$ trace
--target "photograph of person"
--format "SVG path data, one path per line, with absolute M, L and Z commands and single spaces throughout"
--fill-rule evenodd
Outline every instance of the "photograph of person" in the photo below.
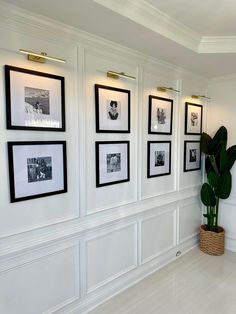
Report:
M 191 126 L 193 126 L 193 127 L 198 125 L 198 113 L 194 112 L 191 112 L 191 120 L 190 118 L 191 122 Z
M 165 124 L 166 122 L 166 110 L 162 108 L 157 108 L 157 118 L 158 124 Z
M 107 154 L 107 173 L 116 172 L 121 171 L 121 154 L 119 153 L 115 153 L 113 154 Z
M 155 151 L 155 167 L 164 166 L 165 164 L 165 151 Z
M 108 111 L 108 119 L 113 120 L 117 120 L 119 117 L 118 102 L 113 100 L 111 100 L 110 102 L 109 100 Z
M 197 158 L 197 149 L 190 149 L 189 152 L 189 162 L 196 162 Z

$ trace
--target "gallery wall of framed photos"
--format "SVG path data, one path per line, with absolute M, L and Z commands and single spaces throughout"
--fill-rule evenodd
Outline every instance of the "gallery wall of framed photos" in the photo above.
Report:
M 175 178 L 177 166 L 176 161 L 172 156 L 176 156 L 176 143 L 178 135 L 178 114 L 179 110 L 178 103 L 178 96 L 176 93 L 166 92 L 165 93 L 157 91 L 157 86 L 170 86 L 177 87 L 178 83 L 173 77 L 167 75 L 167 73 L 159 74 L 152 69 L 147 68 L 144 72 L 143 77 L 144 90 L 142 100 L 142 109 L 143 113 L 142 126 L 142 146 L 147 148 L 142 150 L 142 157 L 143 161 L 142 174 L 141 198 L 145 199 L 173 191 L 176 189 L 176 180 Z M 151 162 L 157 157 L 163 155 L 163 165 L 159 166 L 156 166 L 157 162 Z M 169 142 L 169 144 L 150 145 L 156 148 L 152 151 L 149 144 L 150 142 Z M 158 113 L 164 112 L 164 121 L 160 120 Z M 160 174 L 163 176 L 155 176 L 154 173 L 156 170 Z M 154 172 L 150 169 L 155 168 Z M 150 173 L 153 172 L 153 177 Z
M 192 94 L 205 94 L 206 80 L 196 75 L 120 46 L 88 35 L 61 29 L 59 25 L 35 18 L 29 21 L 30 16 L 22 13 L 24 20 L 13 15 L 19 13 L 10 11 L 0 30 L 0 105 L 0 199 L 0 255 L 3 259 L 2 269 L 6 271 L 6 287 L 16 288 L 23 275 L 27 282 L 22 290 L 21 300 L 26 304 L 31 291 L 38 290 L 37 301 L 46 306 L 41 312 L 65 309 L 73 303 L 79 313 L 101 302 L 120 287 L 122 289 L 155 268 L 174 258 L 177 250 L 186 251 L 197 243 L 197 232 L 201 217 L 198 195 L 202 177 L 202 170 L 184 171 L 184 152 L 191 150 L 191 162 L 197 167 L 196 147 L 188 147 L 185 143 L 199 140 L 199 134 L 185 134 L 185 102 L 203 105 L 202 130 L 206 125 L 206 102 L 190 99 Z M 67 59 L 65 64 L 50 62 L 41 64 L 28 61 L 17 49 L 24 47 L 36 51 L 45 51 L 50 55 Z M 19 104 L 29 111 L 27 117 L 35 118 L 32 109 L 43 119 L 43 125 L 31 118 L 24 127 L 25 115 L 18 115 Z M 114 79 L 106 76 L 109 70 L 125 73 L 136 78 L 132 80 L 124 78 Z M 5 65 L 25 70 L 13 71 L 19 79 L 16 84 L 10 68 L 5 82 Z M 179 93 L 158 91 L 157 86 L 167 86 L 178 89 Z M 48 294 L 43 294 L 53 277 L 55 285 Z M 40 269 L 42 276 L 32 284 L 29 278 L 34 278 Z M 51 98 L 50 83 L 59 91 Z M 10 94 L 13 100 L 6 108 L 6 99 Z M 4 296 L 8 296 L 9 289 L 2 288 Z M 21 94 L 15 87 L 21 85 Z M 8 30 L 4 25 L 9 18 Z M 25 74 L 32 75 L 30 79 L 25 78 Z M 188 162 L 186 170 L 192 170 Z M 37 103 L 38 96 L 43 104 Z M 64 80 L 64 92 L 61 87 Z
M 181 104 L 180 113 L 182 119 L 182 123 L 180 126 L 180 131 L 183 135 L 182 136 L 182 140 L 179 144 L 180 149 L 182 153 L 180 160 L 180 171 L 179 182 L 180 188 L 184 188 L 188 185 L 195 186 L 201 179 L 202 174 L 200 150 L 199 144 L 197 147 L 193 147 L 191 153 L 191 148 L 190 146 L 186 153 L 187 142 L 195 141 L 196 142 L 200 141 L 200 133 L 204 130 L 206 123 L 207 112 L 206 111 L 206 105 L 202 99 L 194 99 L 190 97 L 183 98 L 183 103 Z M 189 81 L 185 81 L 182 87 L 183 89 L 183 93 L 189 95 L 193 95 L 193 81 L 190 79 Z M 201 95 L 201 86 L 195 86 L 196 94 Z M 191 158 L 191 154 L 193 151 L 196 155 L 196 161 Z M 191 169 L 191 171 L 185 171 Z
M 85 59 L 86 79 L 85 83 L 86 87 L 86 98 L 87 102 L 86 111 L 86 132 L 87 136 L 90 140 L 86 142 L 87 161 L 86 166 L 86 176 L 91 179 L 87 181 L 86 194 L 87 213 L 93 213 L 109 207 L 118 206 L 121 204 L 133 202 L 137 199 L 137 190 L 135 187 L 137 180 L 137 173 L 138 161 L 136 157 L 138 136 L 137 132 L 138 126 L 138 110 L 137 87 L 137 80 L 120 79 L 116 80 L 106 77 L 107 69 L 119 69 L 121 63 L 109 58 L 96 55 L 92 53 L 87 53 Z M 128 141 L 130 149 L 129 160 L 130 175 L 128 181 L 121 184 L 113 184 L 102 187 L 97 187 L 95 182 L 99 180 L 95 177 L 97 172 L 96 167 L 97 160 L 95 161 L 95 141 Z M 123 110 L 120 116 L 116 120 L 111 120 L 109 114 L 111 106 L 111 99 L 116 99 L 118 107 L 118 113 L 120 114 L 119 110 Z M 125 72 L 137 77 L 137 69 L 135 65 L 123 62 L 122 67 Z M 101 132 L 101 126 L 102 122 L 104 127 Z M 106 120 L 109 124 L 105 126 Z M 120 154 L 117 150 L 113 152 Z
M 52 63 L 39 64 L 34 62 L 30 62 L 23 56 L 16 53 L 13 58 L 10 51 L 1 51 L 1 63 L 0 67 L 1 75 L 0 83 L 2 87 L 1 100 L 1 123 L 0 127 L 1 137 L 1 171 L 5 184 L 1 185 L 0 191 L 3 198 L 0 205 L 2 214 L 5 218 L 0 220 L 1 234 L 9 233 L 24 229 L 30 229 L 34 226 L 48 225 L 57 221 L 78 217 L 80 200 L 78 192 L 79 180 L 77 175 L 79 166 L 76 160 L 78 149 L 77 139 L 78 135 L 78 107 L 74 106 L 75 92 L 75 72 L 73 66 L 76 55 L 76 50 L 63 49 L 69 63 L 65 66 Z M 13 154 L 11 160 L 8 153 L 8 142 L 56 142 L 66 142 L 66 150 L 67 156 L 61 163 L 52 161 L 53 151 L 47 150 L 41 153 L 33 150 L 31 154 L 25 162 L 15 171 L 25 172 L 17 178 L 12 173 L 9 177 L 9 168 L 13 169 L 15 166 L 13 162 L 14 158 L 19 159 L 20 155 Z M 28 183 L 28 195 L 26 184 L 22 197 L 30 200 L 18 201 L 22 198 L 14 196 L 14 185 L 23 186 L 23 177 Z M 33 181 L 29 179 L 29 171 L 43 169 L 43 165 L 52 171 L 52 178 L 44 173 L 38 174 Z M 54 179 L 62 174 L 63 186 L 59 187 Z M 48 48 L 56 53 L 56 46 L 48 44 Z M 56 190 L 67 191 L 66 193 L 55 194 Z M 52 196 L 42 197 L 37 197 L 48 193 Z M 32 39 L 32 44 L 37 42 L 36 38 Z M 38 186 L 32 191 L 33 185 Z M 37 99 L 39 103 L 36 109 Z
M 142 71 L 143 89 L 142 95 L 138 91 L 138 69 L 136 64 L 122 62 L 122 69 L 131 75 L 137 76 L 137 80 L 116 80 L 106 77 L 106 72 L 108 68 L 119 69 L 121 63 L 100 55 L 96 55 L 91 52 L 86 53 L 84 62 L 85 78 L 83 83 L 85 88 L 86 106 L 74 108 L 72 104 L 75 93 L 76 79 L 73 71 L 53 65 L 39 65 L 22 60 L 20 68 L 18 61 L 17 67 L 12 63 L 6 52 L 3 59 L 2 71 L 5 76 L 3 83 L 6 89 L 6 99 L 9 104 L 6 108 L 6 120 L 1 127 L 9 140 L 31 141 L 46 140 L 69 140 L 67 144 L 68 155 L 71 156 L 70 151 L 84 150 L 84 159 L 72 165 L 69 156 L 68 173 L 74 166 L 78 169 L 82 165 L 86 181 L 86 186 L 82 184 L 80 188 L 81 194 L 77 198 L 78 192 L 72 183 L 72 189 L 68 190 L 69 195 L 75 192 L 69 202 L 74 204 L 66 214 L 61 213 L 64 220 L 70 212 L 69 217 L 88 214 L 116 206 L 176 191 L 178 184 L 178 180 L 183 187 L 193 180 L 193 185 L 201 180 L 201 172 L 199 171 L 193 174 L 194 179 L 185 179 L 186 174 L 182 174 L 182 168 L 185 173 L 184 159 L 185 149 L 179 138 L 194 140 L 199 139 L 199 134 L 180 134 L 186 132 L 187 115 L 186 111 L 190 105 L 202 111 L 202 105 L 182 101 L 178 93 L 168 92 L 163 93 L 157 91 L 157 86 L 173 86 L 178 89 L 179 81 L 167 74 L 159 72 L 147 67 Z M 126 179 L 117 180 L 125 183 L 119 185 L 99 183 L 98 172 L 99 165 L 97 160 L 95 143 L 101 141 L 125 141 L 129 143 L 129 157 L 127 161 L 127 170 Z M 36 92 L 45 102 L 43 110 L 47 110 L 41 114 L 47 118 L 57 114 L 55 110 L 59 111 L 57 126 L 48 126 L 50 119 L 37 126 L 28 121 L 26 126 L 13 120 L 20 117 L 15 110 L 20 95 L 16 88 L 11 85 L 18 79 L 21 85 L 26 85 L 21 75 L 28 77 L 33 87 L 20 88 L 26 93 L 22 98 L 30 108 Z M 154 157 L 150 155 L 148 144 L 150 142 L 170 142 L 168 151 L 157 150 L 153 153 L 158 158 L 165 155 L 166 161 L 170 162 L 168 171 L 164 170 L 163 175 L 157 175 L 151 174 L 150 163 Z M 52 83 L 59 83 L 57 93 L 61 99 L 54 101 L 59 105 L 57 110 L 53 103 L 53 98 L 50 98 L 50 115 L 49 111 L 49 90 L 42 88 L 49 84 L 41 80 L 52 80 Z M 84 128 L 86 135 L 78 146 L 74 145 L 76 137 L 74 125 L 78 130 Z M 156 110 L 165 112 L 164 124 L 158 116 Z M 117 118 L 111 118 L 112 109 L 116 111 Z M 58 204 L 58 208 L 63 205 L 54 196 L 54 200 Z M 74 174 L 74 183 L 79 181 Z M 10 187 L 5 187 L 5 194 L 7 192 Z M 48 197 L 45 202 L 52 203 Z M 71 178 L 67 180 L 69 187 Z M 72 159 L 76 160 L 74 152 Z M 78 204 L 83 204 L 79 209 Z M 116 151 L 117 157 L 120 153 Z M 65 129 L 66 121 L 68 125 Z

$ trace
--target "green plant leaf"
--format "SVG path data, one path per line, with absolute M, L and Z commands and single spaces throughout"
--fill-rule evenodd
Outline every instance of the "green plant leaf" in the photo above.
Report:
M 207 176 L 209 184 L 212 186 L 210 187 L 216 188 L 218 184 L 218 181 L 219 177 L 214 171 L 210 171 Z
M 201 135 L 200 142 L 201 151 L 206 154 L 209 154 L 209 150 L 210 144 L 212 140 L 212 139 L 207 133 L 203 132 Z
M 204 183 L 202 186 L 201 191 L 201 197 L 202 203 L 206 206 L 215 206 L 216 204 L 216 200 L 214 192 L 210 185 L 208 183 Z
M 227 155 L 226 149 L 226 145 L 223 144 L 221 148 L 220 157 L 220 173 L 223 173 L 229 170 L 228 156 Z
M 223 144 L 227 145 L 227 137 L 228 137 L 227 133 L 227 129 L 223 126 L 221 126 L 216 133 L 213 138 L 210 144 L 209 149 L 209 154 L 213 155 L 217 155 L 218 152 L 220 152 L 221 146 Z
M 234 163 L 236 159 L 236 145 L 232 146 L 227 149 L 228 163 L 229 170 L 231 169 L 234 164 Z
M 222 199 L 227 199 L 229 196 L 231 191 L 232 185 L 232 177 L 229 171 L 227 172 L 222 174 L 219 178 L 218 184 L 216 189 L 215 192 L 216 196 Z
M 217 165 L 215 156 L 214 155 L 210 155 L 209 158 L 211 165 L 215 172 L 215 173 L 219 175 L 219 170 Z
M 205 170 L 207 174 L 212 171 L 214 171 L 214 170 L 211 164 L 209 156 L 206 156 L 205 161 Z

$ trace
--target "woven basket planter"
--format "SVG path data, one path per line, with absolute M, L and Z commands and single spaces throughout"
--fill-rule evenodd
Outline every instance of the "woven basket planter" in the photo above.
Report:
M 225 233 L 225 232 L 223 228 L 219 226 L 218 232 L 207 231 L 207 226 L 203 224 L 200 228 L 200 250 L 205 253 L 211 255 L 217 256 L 225 254 L 224 253 Z

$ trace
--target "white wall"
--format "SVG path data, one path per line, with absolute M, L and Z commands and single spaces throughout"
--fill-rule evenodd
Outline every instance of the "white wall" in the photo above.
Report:
M 212 81 L 209 86 L 209 95 L 212 99 L 208 108 L 208 117 L 209 115 L 208 127 L 207 127 L 209 134 L 214 135 L 218 128 L 223 125 L 227 128 L 228 132 L 228 146 L 236 145 L 236 123 L 235 125 L 236 109 L 235 103 L 236 91 L 235 87 L 236 85 L 236 79 L 235 75 L 230 77 L 226 77 L 213 80 Z M 232 189 L 230 197 L 226 200 L 221 200 L 220 206 L 219 223 L 221 225 L 226 229 L 226 248 L 236 252 L 236 212 L 235 208 L 236 204 L 236 166 L 234 165 L 231 171 L 232 177 Z
M 35 16 L 26 15 L 19 10 L 15 12 L 0 4 L 1 13 L 0 20 L 0 103 L 0 172 L 1 176 L 0 197 L 0 312 L 5 314 L 52 313 L 82 313 L 172 260 L 176 258 L 176 251 L 184 253 L 196 245 L 198 230 L 201 220 L 201 205 L 199 201 L 199 188 L 202 180 L 201 171 L 183 173 L 183 142 L 187 139 L 192 140 L 200 137 L 184 135 L 184 111 L 185 101 L 191 101 L 190 94 L 205 94 L 206 80 L 192 74 L 125 48 L 73 29 L 64 27 Z M 66 84 L 66 121 L 67 129 L 65 133 L 53 132 L 22 131 L 6 130 L 5 117 L 4 64 L 21 67 L 64 76 Z M 67 140 L 68 193 L 16 203 L 9 203 L 8 165 L 6 143 L 13 140 Z M 130 134 L 95 134 L 94 83 L 119 87 L 131 90 L 131 108 L 132 126 Z M 99 140 L 113 140 L 129 140 L 131 151 L 131 171 L 130 182 L 99 188 L 95 188 L 95 162 L 94 141 Z M 172 98 L 174 102 L 174 113 L 173 134 L 169 136 L 147 135 L 148 94 Z M 158 178 L 147 179 L 146 172 L 147 156 L 146 150 L 147 140 L 172 140 L 172 175 Z M 22 55 L 17 52 L 19 48 L 46 52 L 50 55 L 61 57 L 68 61 L 65 65 L 49 62 L 43 65 L 30 62 Z M 126 72 L 137 77 L 136 81 L 121 79 L 117 81 L 107 78 L 105 73 L 109 69 Z M 180 89 L 180 93 L 160 93 L 155 89 L 159 85 L 166 85 Z

